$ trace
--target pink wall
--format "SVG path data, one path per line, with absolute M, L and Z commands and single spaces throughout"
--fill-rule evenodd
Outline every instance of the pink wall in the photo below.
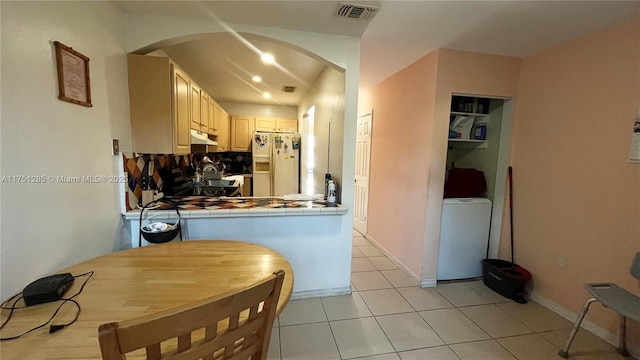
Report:
M 513 142 L 512 163 L 514 167 L 514 228 L 518 262 L 533 274 L 536 292 L 567 309 L 577 313 L 588 295 L 581 286 L 586 282 L 612 281 L 640 295 L 638 283 L 629 275 L 629 266 L 633 255 L 640 250 L 640 165 L 628 163 L 632 123 L 640 104 L 640 19 L 596 33 L 524 59 L 522 63 Z M 618 320 L 610 311 L 594 306 L 587 318 L 615 335 Z M 633 328 L 627 337 L 636 348 L 640 345 L 639 324 L 629 324 Z M 560 255 L 568 258 L 566 271 L 560 270 L 557 265 Z
M 373 108 L 373 119 L 368 218 L 368 235 L 396 257 L 419 278 L 422 272 L 422 256 L 427 188 L 427 173 L 430 157 L 434 107 L 437 62 L 438 54 L 433 52 L 379 84 L 365 97 L 361 98 L 361 108 Z
M 401 261 L 425 283 L 434 282 L 437 265 L 442 201 L 444 181 L 451 94 L 455 92 L 506 97 L 512 97 L 516 94 L 520 59 L 448 50 L 441 49 L 426 56 L 381 83 L 360 97 L 360 109 L 373 108 L 373 133 L 369 198 L 368 235 Z
M 520 64 L 519 58 L 483 54 L 441 49 L 439 53 L 434 127 L 429 175 L 425 236 L 423 279 L 436 279 L 437 257 L 439 242 L 443 192 L 445 176 L 449 121 L 451 97 L 453 93 L 473 94 L 497 97 L 516 97 Z

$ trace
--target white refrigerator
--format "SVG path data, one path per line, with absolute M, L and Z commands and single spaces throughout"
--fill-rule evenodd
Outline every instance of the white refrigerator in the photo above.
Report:
M 252 149 L 253 196 L 259 197 L 270 196 L 281 196 L 299 193 L 300 135 L 293 133 L 279 133 L 259 132 L 253 132 Z

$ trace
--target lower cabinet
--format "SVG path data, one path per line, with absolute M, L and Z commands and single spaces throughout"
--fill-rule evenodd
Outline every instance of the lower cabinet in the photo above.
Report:
M 246 177 L 245 176 L 243 185 L 241 189 L 241 196 L 246 197 L 252 196 L 251 187 L 252 178 L 250 177 Z

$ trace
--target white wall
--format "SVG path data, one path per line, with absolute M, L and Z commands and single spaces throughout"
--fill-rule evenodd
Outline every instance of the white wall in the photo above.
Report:
M 342 185 L 343 177 L 343 144 L 345 139 L 344 130 L 345 73 L 326 66 L 299 104 L 299 122 L 303 122 L 303 116 L 311 107 L 315 106 L 314 134 L 315 139 L 314 160 L 314 193 L 320 194 L 324 193 L 324 178 L 328 168 L 338 186 Z M 303 175 L 302 189 L 306 189 L 306 177 Z M 329 135 L 329 124 L 331 124 L 331 132 Z M 336 193 L 340 194 L 339 188 Z M 303 134 L 303 141 L 306 135 Z
M 110 153 L 110 138 L 118 138 L 123 151 L 130 148 L 126 61 L 123 49 L 108 28 L 116 28 L 121 14 L 111 3 L 57 2 L 3 2 L 1 6 L 1 85 L 2 91 L 1 176 L 28 175 L 45 176 L 47 184 L 11 183 L 3 180 L 1 196 L 2 221 L 1 236 L 1 298 L 5 299 L 21 289 L 31 281 L 79 261 L 109 252 L 119 247 L 120 210 L 118 184 L 72 184 L 52 183 L 50 176 L 116 175 L 118 158 Z M 89 108 L 58 100 L 55 53 L 53 43 L 55 39 L 90 58 L 90 76 L 93 107 Z
M 158 17 L 119 13 L 109 2 L 1 2 L 2 56 L 2 175 L 106 175 L 118 173 L 116 157 L 110 155 L 110 138 L 120 138 L 122 151 L 130 150 L 128 101 L 125 54 L 164 40 L 222 31 L 229 29 L 213 20 Z M 121 248 L 119 191 L 117 184 L 2 184 L 1 193 L 2 213 L 1 298 L 6 298 L 36 278 L 91 257 Z M 315 54 L 347 70 L 344 113 L 344 139 L 355 139 L 359 60 L 359 38 L 264 27 L 236 26 L 235 30 L 269 37 L 283 41 Z M 53 40 L 57 40 L 90 57 L 93 108 L 86 108 L 58 100 Z M 352 208 L 355 152 L 355 141 L 345 142 L 342 161 L 343 205 Z M 351 215 L 345 215 L 337 236 L 345 242 L 351 242 Z

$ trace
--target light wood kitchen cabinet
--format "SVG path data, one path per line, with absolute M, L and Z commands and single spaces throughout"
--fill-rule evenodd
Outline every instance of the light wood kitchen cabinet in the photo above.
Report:
M 270 117 L 256 117 L 255 122 L 255 131 L 276 132 L 289 132 L 296 133 L 298 128 L 296 123 L 298 123 L 296 119 L 290 119 Z
M 128 54 L 128 72 L 132 151 L 147 154 L 190 154 L 190 126 L 191 118 L 190 91 L 191 79 L 167 58 Z
M 201 122 L 200 123 L 200 131 L 204 133 L 209 133 L 209 105 L 210 97 L 206 92 L 201 90 L 200 111 Z
M 276 119 L 276 131 L 279 132 L 287 132 L 296 133 L 298 128 L 297 123 L 298 125 L 298 121 L 295 119 Z
M 272 132 L 275 131 L 276 127 L 276 118 L 260 117 L 256 117 L 255 122 L 255 130 L 258 131 Z
M 174 154 L 187 154 L 191 152 L 190 146 L 191 138 L 190 130 L 189 95 L 189 91 L 190 81 L 186 74 L 176 67 L 177 66 L 172 65 L 173 93 L 173 104 L 175 124 L 174 139 L 176 145 L 175 148 Z
M 251 141 L 253 130 L 254 132 L 255 117 L 249 116 L 232 115 L 231 118 L 231 124 L 230 143 L 231 151 L 239 151 L 244 152 L 251 151 Z
M 196 131 L 201 131 L 201 90 L 199 86 L 195 82 L 191 81 L 190 84 L 191 94 L 190 98 L 191 102 L 191 129 L 198 130 Z
M 208 101 L 208 133 L 213 135 L 217 135 L 218 134 L 216 117 L 215 114 L 215 105 L 216 105 L 215 101 L 211 98 L 209 98 Z
M 251 184 L 252 178 L 250 177 L 246 177 L 245 176 L 243 185 L 241 189 L 241 196 L 246 197 L 252 196 L 251 189 Z
M 230 150 L 230 146 L 229 142 L 230 138 L 230 122 L 228 113 L 218 104 L 216 102 L 214 108 L 218 132 L 217 138 L 218 144 L 218 152 L 228 151 Z

